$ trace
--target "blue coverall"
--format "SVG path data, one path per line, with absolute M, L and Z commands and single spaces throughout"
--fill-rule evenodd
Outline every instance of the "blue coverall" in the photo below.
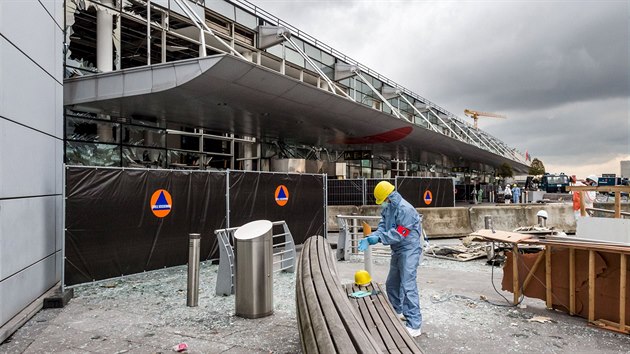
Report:
M 407 321 L 407 326 L 414 329 L 420 328 L 422 323 L 422 315 L 420 310 L 418 289 L 416 281 L 417 271 L 422 253 L 421 240 L 421 225 L 422 217 L 411 204 L 404 200 L 398 192 L 394 191 L 388 197 L 390 203 L 380 211 L 382 217 L 377 230 L 369 236 L 378 236 L 383 244 L 391 246 L 391 262 L 386 284 L 387 295 L 395 311 L 404 315 Z
M 514 187 L 512 190 L 512 195 L 513 203 L 517 204 L 518 202 L 519 204 L 520 196 L 520 192 L 521 192 L 519 187 Z

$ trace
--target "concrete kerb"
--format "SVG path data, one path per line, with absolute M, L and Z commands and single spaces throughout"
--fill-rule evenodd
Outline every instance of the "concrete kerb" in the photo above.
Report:
M 458 237 L 465 236 L 477 230 L 484 228 L 484 216 L 491 216 L 493 220 L 494 229 L 510 231 L 523 226 L 537 225 L 537 211 L 546 210 L 549 216 L 547 226 L 569 233 L 574 233 L 576 229 L 576 223 L 572 209 L 572 205 L 568 203 L 554 203 L 552 204 L 509 204 L 483 205 L 471 207 L 423 208 L 416 208 L 423 216 L 423 225 L 427 234 L 430 238 Z M 362 216 L 380 216 L 380 206 L 334 206 L 328 208 L 328 229 L 331 233 L 338 229 L 337 215 L 351 215 L 355 213 Z

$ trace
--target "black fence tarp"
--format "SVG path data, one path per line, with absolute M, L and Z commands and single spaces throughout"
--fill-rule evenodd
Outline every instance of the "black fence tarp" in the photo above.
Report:
M 68 167 L 66 174 L 66 201 L 65 284 L 69 285 L 103 279 L 171 266 L 186 264 L 188 257 L 188 233 L 201 233 L 201 258 L 205 259 L 218 258 L 218 245 L 213 230 L 226 227 L 226 176 L 225 172 L 115 169 Z M 153 214 L 151 199 L 154 193 L 161 189 L 167 190 L 172 199 L 168 215 L 160 218 Z
M 433 178 L 411 177 L 396 177 L 397 190 L 401 196 L 415 207 L 453 207 L 455 204 L 455 200 L 453 179 L 449 178 Z
M 233 227 L 242 225 L 253 220 L 264 219 L 274 221 L 285 220 L 297 245 L 301 244 L 309 237 L 313 235 L 325 235 L 326 213 L 324 196 L 325 180 L 324 175 L 292 174 L 248 172 L 236 172 L 230 171 L 229 178 L 230 191 L 229 196 L 229 211 L 230 226 Z

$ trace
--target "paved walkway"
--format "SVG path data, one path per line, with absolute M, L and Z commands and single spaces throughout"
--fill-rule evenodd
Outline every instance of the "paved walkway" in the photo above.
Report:
M 199 306 L 192 309 L 186 306 L 186 267 L 177 267 L 139 274 L 119 279 L 75 287 L 75 296 L 65 308 L 41 311 L 6 342 L 0 346 L 0 353 L 170 353 L 175 345 L 185 342 L 193 353 L 295 353 L 301 351 L 295 316 L 294 273 L 277 274 L 274 278 L 274 316 L 251 320 L 234 316 L 234 297 L 214 296 L 214 287 L 218 265 L 202 264 Z M 492 269 L 480 260 L 465 263 L 425 257 L 419 273 L 419 282 L 424 320 L 422 336 L 417 339 L 427 353 L 448 353 L 457 352 L 480 353 L 529 352 L 542 353 L 627 353 L 630 346 L 630 337 L 587 326 L 584 319 L 545 309 L 542 300 L 524 299 L 525 308 L 503 307 L 507 304 L 494 290 L 491 283 Z M 342 282 L 351 282 L 355 271 L 362 268 L 362 260 L 340 262 L 338 266 Z M 376 281 L 384 283 L 388 269 L 388 259 L 377 259 L 372 276 Z M 494 281 L 499 286 L 503 270 L 494 268 Z M 531 321 L 534 316 L 550 317 L 546 323 Z M 496 306 L 480 299 L 481 294 L 500 306 Z M 512 294 L 501 292 L 510 300 Z

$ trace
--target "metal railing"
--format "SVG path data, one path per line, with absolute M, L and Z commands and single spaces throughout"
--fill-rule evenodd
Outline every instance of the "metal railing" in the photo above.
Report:
M 509 148 L 506 144 L 495 137 L 487 133 L 480 130 L 476 130 L 472 124 L 464 121 L 454 114 L 444 108 L 383 76 L 374 70 L 349 57 L 343 53 L 318 40 L 314 37 L 304 32 L 264 10 L 245 0 L 228 0 L 238 6 L 245 9 L 261 19 L 272 25 L 276 25 L 288 29 L 291 34 L 348 64 L 356 66 L 358 70 L 384 83 L 400 92 L 400 95 L 404 94 L 424 104 L 431 114 L 437 119 L 441 120 L 440 113 L 453 122 L 455 127 L 462 133 L 468 136 L 468 140 L 458 136 L 457 139 L 463 142 L 472 143 L 480 148 L 493 152 L 497 154 L 521 163 L 526 163 L 525 158 L 514 149 Z M 448 122 L 443 122 L 445 127 L 453 131 Z M 470 137 L 469 133 L 474 135 L 477 140 Z M 393 110 L 392 115 L 396 116 Z M 445 135 L 445 132 L 438 132 Z
M 234 238 L 234 234 L 238 227 L 231 227 L 233 228 L 219 229 L 214 231 L 219 243 L 220 258 L 219 259 L 219 266 L 215 291 L 216 295 L 223 295 L 225 296 L 234 294 L 235 267 Z M 273 262 L 274 272 L 294 272 L 295 268 L 296 254 L 294 241 L 291 233 L 285 221 L 277 221 L 272 223 L 274 227 L 278 226 L 282 226 L 282 233 L 273 233 L 272 238 L 275 240 L 281 237 L 285 238 L 283 242 L 274 242 L 273 249 Z M 279 258 L 279 260 L 274 259 Z

